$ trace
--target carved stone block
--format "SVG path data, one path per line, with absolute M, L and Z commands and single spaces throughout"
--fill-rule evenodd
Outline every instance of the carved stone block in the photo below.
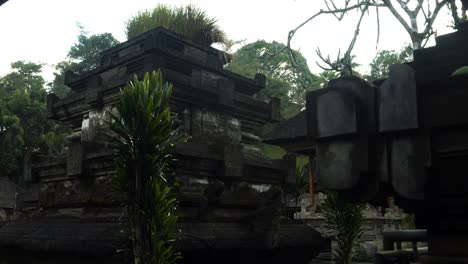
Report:
M 85 102 L 90 105 L 94 107 L 100 107 L 102 104 L 102 96 L 100 90 L 97 88 L 93 89 L 88 89 L 85 96 Z
M 339 91 L 329 90 L 323 90 L 319 91 L 314 91 L 308 94 L 307 101 L 307 107 L 309 134 L 314 138 L 323 138 L 333 136 L 352 134 L 357 132 L 357 107 L 352 97 L 349 97 Z
M 243 177 L 244 163 L 243 146 L 239 144 L 227 144 L 224 148 L 224 176 L 227 177 Z
M 385 132 L 403 130 L 414 129 L 418 127 L 418 108 L 416 84 L 414 71 L 410 66 L 404 65 L 394 65 L 390 67 L 389 77 L 378 89 L 378 99 L 379 132 Z
M 350 97 L 351 95 L 354 99 L 357 109 L 357 128 L 360 133 L 372 133 L 376 131 L 375 96 L 376 92 L 374 87 L 370 86 L 369 83 L 362 79 L 354 76 L 350 76 L 348 77 L 343 77 L 330 81 L 328 85 L 328 89 L 340 91 L 346 96 Z
M 16 207 L 16 198 L 15 200 L 16 194 L 16 188 L 15 184 L 8 179 L 6 178 L 0 178 L 0 208 L 3 208 L 12 209 Z
M 312 137 L 317 139 L 335 136 L 341 136 L 360 133 L 368 134 L 374 132 L 376 126 L 374 109 L 375 101 L 375 91 L 368 83 L 363 80 L 356 77 L 345 77 L 330 81 L 327 88 L 315 91 L 312 91 L 307 94 L 307 118 L 309 134 Z
M 220 105 L 227 106 L 232 106 L 233 102 L 235 86 L 234 82 L 230 80 L 224 79 L 219 79 L 217 85 L 218 98 L 218 102 Z
M 343 190 L 356 188 L 361 177 L 361 173 L 368 171 L 368 143 L 367 139 L 357 139 L 355 140 L 337 140 L 330 142 L 321 142 L 317 143 L 317 184 L 319 189 Z
M 395 138 L 391 142 L 391 147 L 392 151 L 391 156 L 392 184 L 396 191 L 402 196 L 409 199 L 422 199 L 426 196 L 424 195 L 427 178 L 425 165 L 427 161 L 425 157 L 428 157 L 426 142 L 423 137 L 400 136 Z
M 84 170 L 84 162 L 85 146 L 82 144 L 78 142 L 74 142 L 69 145 L 69 148 L 67 154 L 67 176 L 78 176 L 83 174 Z
M 186 45 L 184 47 L 184 56 L 191 60 L 199 64 L 204 65 L 207 63 L 207 53 L 197 48 Z
M 281 119 L 281 99 L 276 97 L 272 97 L 274 98 L 271 98 L 269 103 L 271 111 L 271 120 L 274 121 L 280 121 Z
M 203 89 L 211 91 L 216 92 L 218 85 L 218 79 L 219 81 L 222 77 L 220 75 L 210 72 L 201 70 L 201 86 L 199 86 Z

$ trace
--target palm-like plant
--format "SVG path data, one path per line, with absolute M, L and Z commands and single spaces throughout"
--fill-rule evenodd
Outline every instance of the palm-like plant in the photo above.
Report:
M 165 5 L 158 5 L 154 10 L 147 10 L 139 13 L 128 21 L 127 20 L 126 29 L 127 38 L 130 39 L 149 30 L 162 26 L 179 34 L 201 45 L 210 45 L 214 43 L 218 43 L 226 45 L 230 45 L 231 42 L 228 40 L 225 34 L 216 24 L 217 20 L 208 16 L 204 11 L 192 5 L 182 7 L 172 8 Z
M 320 212 L 322 213 L 326 220 L 327 227 L 336 233 L 337 248 L 334 250 L 333 254 L 336 259 L 336 264 L 351 264 L 354 251 L 360 244 L 360 238 L 364 230 L 363 226 L 365 219 L 364 220 L 363 210 L 365 209 L 365 205 L 361 204 L 347 202 L 335 192 L 328 192 L 326 198 L 319 208 Z
M 170 153 L 176 144 L 182 143 L 185 139 L 174 127 L 173 117 L 170 111 L 169 102 L 172 86 L 163 82 L 161 71 L 146 74 L 141 82 L 135 75 L 134 81 L 129 83 L 121 92 L 120 100 L 116 106 L 117 114 L 111 114 L 110 130 L 111 144 L 116 152 L 119 178 L 126 179 L 129 193 L 129 218 L 132 232 L 133 248 L 135 263 L 148 263 L 167 264 L 174 263 L 181 255 L 171 246 L 177 235 L 176 225 L 177 218 L 175 214 L 176 201 L 167 182 L 167 178 L 170 172 L 169 166 L 172 159 Z

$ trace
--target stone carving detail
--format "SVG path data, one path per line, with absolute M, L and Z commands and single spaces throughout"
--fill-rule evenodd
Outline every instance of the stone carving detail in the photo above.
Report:
M 224 115 L 205 109 L 193 109 L 192 112 L 192 137 L 197 139 L 198 141 L 202 142 L 221 143 L 219 142 L 236 143 L 240 143 L 242 135 L 241 130 L 241 125 L 238 119 L 235 118 L 228 115 Z

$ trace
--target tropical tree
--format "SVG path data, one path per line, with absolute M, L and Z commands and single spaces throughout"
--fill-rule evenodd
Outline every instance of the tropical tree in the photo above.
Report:
M 388 77 L 389 69 L 391 65 L 404 63 L 412 61 L 412 48 L 408 45 L 399 52 L 392 50 L 382 50 L 377 53 L 370 64 L 370 74 L 364 77 L 370 82 L 372 82 L 379 79 L 383 79 Z
M 20 125 L 20 119 L 15 115 L 11 115 L 0 101 L 0 172 L 0 178 L 8 175 L 17 168 L 18 164 L 18 157 L 20 157 L 22 153 L 22 147 L 24 143 L 23 139 L 23 135 L 24 131 Z
M 365 220 L 363 212 L 365 208 L 365 204 L 352 203 L 348 202 L 344 199 L 336 192 L 328 192 L 324 201 L 319 207 L 319 212 L 326 218 L 326 227 L 335 232 L 335 239 L 337 243 L 337 246 L 334 250 L 333 254 L 336 259 L 336 264 L 350 264 L 355 250 L 360 245 L 360 238 L 364 231 L 363 225 Z
M 305 58 L 296 50 L 294 54 L 296 62 L 293 66 L 286 52 L 280 52 L 285 49 L 285 45 L 274 41 L 270 43 L 263 40 L 259 40 L 246 45 L 237 50 L 232 59 L 232 61 L 224 68 L 233 72 L 252 78 L 258 73 L 264 73 L 267 79 L 266 88 L 259 92 L 256 96 L 259 100 L 267 101 L 272 97 L 277 97 L 281 99 L 282 103 L 282 114 L 285 118 L 293 116 L 299 112 L 304 105 L 306 92 L 314 89 L 321 88 L 320 79 L 310 72 Z
M 175 215 L 176 201 L 167 182 L 170 175 L 171 152 L 176 144 L 182 143 L 185 139 L 175 126 L 173 117 L 170 111 L 169 103 L 172 87 L 168 83 L 164 83 L 161 70 L 150 74 L 146 73 L 142 82 L 136 77 L 121 92 L 120 99 L 116 106 L 117 114 L 111 114 L 110 131 L 111 129 L 110 140 L 116 152 L 119 177 L 127 180 L 129 204 L 129 214 L 133 244 L 134 259 L 136 264 L 143 263 L 151 263 L 164 264 L 173 263 L 181 256 L 173 247 L 173 243 L 177 236 L 176 224 L 177 216 Z
M 201 45 L 210 45 L 214 43 L 220 43 L 228 46 L 232 44 L 224 32 L 217 25 L 217 19 L 208 16 L 204 11 L 193 5 L 189 5 L 175 8 L 160 4 L 152 10 L 148 10 L 140 12 L 129 20 L 127 22 L 126 30 L 127 38 L 130 39 L 157 27 L 164 27 L 177 33 Z
M 66 71 L 70 71 L 77 75 L 95 69 L 99 65 L 101 52 L 114 46 L 119 43 L 113 36 L 111 33 L 105 33 L 90 35 L 80 24 L 79 27 L 80 32 L 77 38 L 77 42 L 72 46 L 70 48 L 67 55 L 67 59 L 56 64 L 55 67 L 54 79 L 50 84 L 49 82 L 50 91 L 54 93 L 59 97 L 63 97 L 70 93 L 70 88 L 64 84 Z
M 42 65 L 30 62 L 18 61 L 11 64 L 11 72 L 0 78 L 0 133 L 0 137 L 3 142 L 1 146 L 0 164 L 0 171 L 6 174 L 10 174 L 18 167 L 20 158 L 28 153 L 38 152 L 52 154 L 59 154 L 64 148 L 65 139 L 67 134 L 67 130 L 53 122 L 47 120 L 46 107 L 46 96 L 47 92 L 44 86 L 45 82 L 41 75 Z

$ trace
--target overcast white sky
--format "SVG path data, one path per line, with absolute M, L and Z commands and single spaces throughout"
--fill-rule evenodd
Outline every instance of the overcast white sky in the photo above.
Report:
M 110 32 L 120 41 L 125 41 L 125 22 L 138 11 L 155 7 L 159 2 L 178 6 L 193 3 L 205 10 L 209 15 L 217 18 L 219 26 L 234 40 L 244 40 L 248 43 L 261 39 L 273 41 L 285 42 L 289 31 L 315 12 L 323 8 L 323 1 L 319 0 L 161 0 L 43 0 L 10 0 L 0 7 L 0 76 L 6 74 L 10 69 L 10 63 L 19 60 L 27 60 L 44 64 L 44 75 L 49 81 L 52 77 L 53 65 L 65 58 L 70 46 L 74 44 L 78 33 L 77 22 L 81 23 L 91 34 Z M 306 26 L 296 34 L 293 47 L 301 51 L 313 72 L 320 72 L 315 63 L 316 59 L 315 50 L 319 46 L 324 54 L 336 55 L 338 49 L 346 50 L 353 33 L 357 17 L 353 15 L 340 23 L 331 17 L 322 17 Z M 409 42 L 408 36 L 398 22 L 388 12 L 381 12 L 381 24 L 382 32 L 378 49 L 400 49 L 404 44 Z M 372 15 L 366 17 L 354 52 L 357 56 L 357 62 L 366 65 L 376 53 L 376 19 Z M 440 34 L 449 32 L 450 17 L 447 10 L 442 10 L 438 18 L 436 28 Z

